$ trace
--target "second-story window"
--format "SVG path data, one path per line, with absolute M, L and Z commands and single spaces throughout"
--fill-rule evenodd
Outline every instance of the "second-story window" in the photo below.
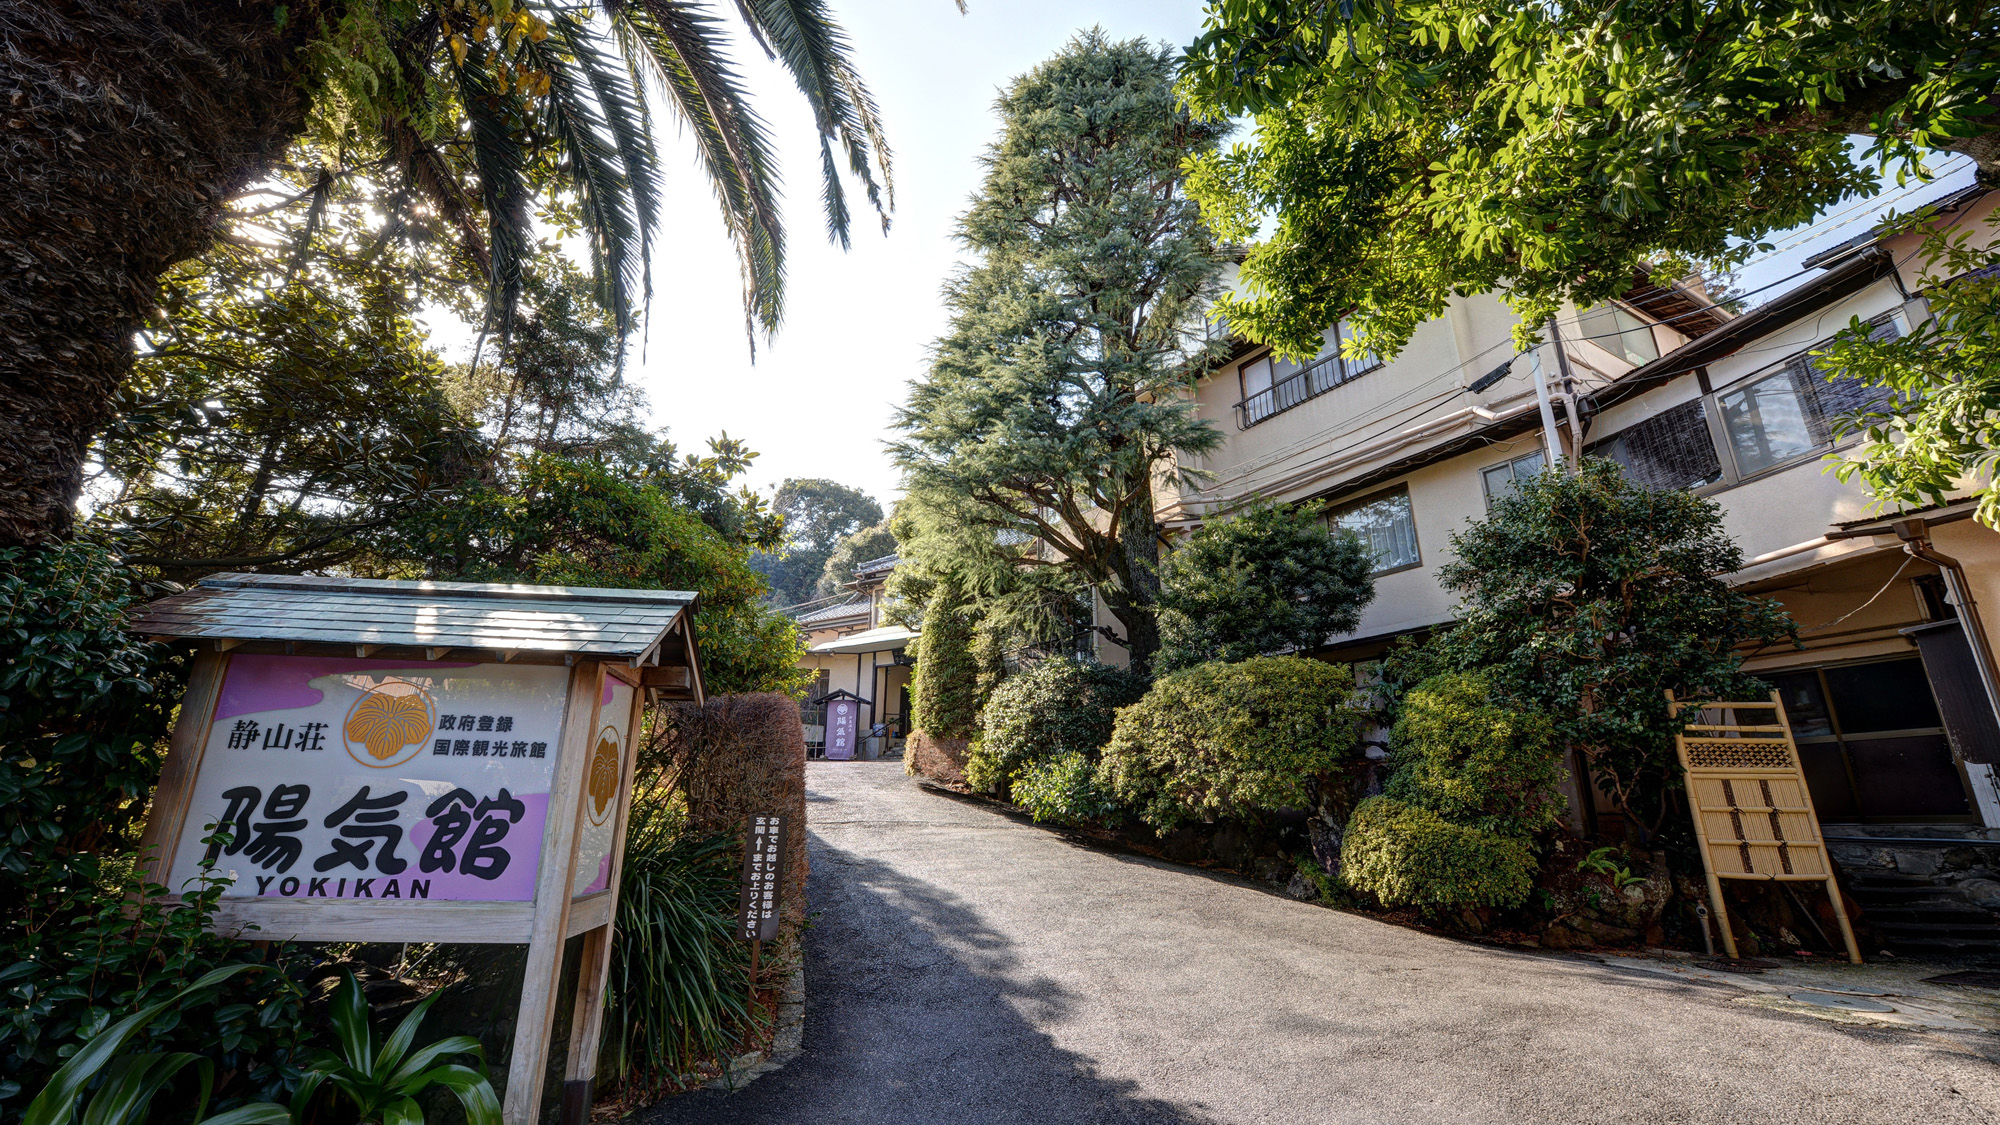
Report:
M 1877 404 L 1888 392 L 1854 378 L 1830 382 L 1808 352 L 1789 358 L 1772 371 L 1721 391 L 1715 397 L 1717 411 L 1738 479 L 1749 478 L 1772 468 L 1824 452 L 1833 442 L 1833 423 L 1842 415 Z M 1892 317 L 1879 320 L 1870 331 L 1874 339 L 1894 339 L 1899 333 L 1898 323 Z
M 1421 560 L 1409 494 L 1405 487 L 1337 509 L 1328 516 L 1333 528 L 1349 531 L 1359 536 L 1374 558 L 1373 574 L 1379 575 L 1420 565 Z
M 1699 398 L 1674 406 L 1623 430 L 1587 451 L 1618 462 L 1633 482 L 1652 489 L 1698 489 L 1722 480 L 1722 468 Z
M 1658 345 L 1647 322 L 1622 306 L 1608 302 L 1582 312 L 1578 317 L 1577 324 L 1581 336 L 1613 355 L 1621 357 L 1634 366 L 1640 366 L 1659 357 Z
M 1532 453 L 1482 470 L 1481 475 L 1487 506 L 1489 511 L 1494 503 L 1514 493 L 1520 481 L 1542 472 L 1545 464 L 1545 455 L 1540 449 Z

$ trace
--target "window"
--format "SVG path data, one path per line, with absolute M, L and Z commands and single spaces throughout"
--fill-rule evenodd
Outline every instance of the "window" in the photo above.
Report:
M 1657 343 L 1647 322 L 1622 306 L 1608 302 L 1580 313 L 1577 323 L 1582 336 L 1614 355 L 1620 356 L 1635 367 L 1659 358 Z
M 1421 561 L 1410 498 L 1406 489 L 1383 495 L 1336 511 L 1328 518 L 1334 527 L 1356 533 L 1370 551 L 1375 563 L 1372 573 L 1378 575 L 1419 565 Z
M 1700 400 L 1693 400 L 1666 410 L 1632 426 L 1591 447 L 1588 452 L 1618 462 L 1633 482 L 1652 489 L 1694 489 L 1717 483 L 1722 479 L 1721 465 Z
M 1353 334 L 1348 321 L 1343 320 L 1323 333 L 1324 346 L 1318 356 L 1308 364 L 1301 365 L 1266 355 L 1239 365 L 1238 371 L 1243 398 L 1238 404 L 1240 428 L 1247 428 L 1339 386 L 1382 365 L 1380 357 L 1366 351 L 1350 359 L 1341 355 L 1341 341 Z
M 1750 477 L 1773 468 L 1822 452 L 1833 442 L 1833 424 L 1841 415 L 1874 406 L 1887 397 L 1885 391 L 1854 378 L 1830 382 L 1806 352 L 1784 361 L 1776 370 L 1716 395 L 1717 408 L 1738 479 Z M 1870 332 L 1874 339 L 1893 339 L 1900 333 L 1894 318 L 1883 318 Z
M 1966 820 L 1971 813 L 1921 658 L 1896 658 L 1775 673 L 1761 677 L 1779 692 L 1800 751 L 1800 759 L 1817 813 L 1825 820 Z
M 1489 511 L 1495 502 L 1513 494 L 1519 481 L 1541 473 L 1545 463 L 1544 453 L 1538 450 L 1532 453 L 1483 470 L 1481 474 L 1487 504 Z

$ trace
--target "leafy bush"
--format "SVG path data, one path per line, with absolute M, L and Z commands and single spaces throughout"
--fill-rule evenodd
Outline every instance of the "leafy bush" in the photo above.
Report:
M 315 1092 L 326 1083 L 347 1101 L 360 1121 L 416 1125 L 425 1119 L 416 1097 L 435 1085 L 454 1094 L 470 1125 L 500 1125 L 501 1105 L 488 1079 L 484 1053 L 477 1039 L 464 1035 L 448 1036 L 411 1050 L 425 1016 L 443 992 L 434 990 L 405 1015 L 394 1032 L 379 1045 L 370 1022 L 370 1009 L 361 986 L 351 972 L 345 972 L 329 1002 L 329 1015 L 340 1052 L 318 1050 L 293 1102 L 294 1115 L 302 1119 Z
M 1079 754 L 1092 763 L 1111 735 L 1118 708 L 1142 699 L 1149 683 L 1141 674 L 1100 664 L 1051 658 L 999 683 L 982 712 L 980 744 L 967 766 L 967 781 L 976 788 L 994 791 L 1017 778 L 1031 763 L 1065 754 Z
M 955 579 L 939 580 L 926 607 L 920 635 L 914 644 L 918 661 L 911 686 L 914 726 L 934 738 L 968 738 L 977 733 L 979 717 L 978 683 L 979 670 L 972 653 L 974 622 L 970 602 Z
M 1526 841 L 1449 821 L 1433 811 L 1385 796 L 1361 801 L 1349 824 L 1342 848 L 1343 876 L 1349 884 L 1373 894 L 1385 905 L 1444 909 L 1482 906 L 1508 908 L 1521 905 L 1532 888 L 1535 863 Z
M 178 663 L 164 647 L 139 641 L 123 629 L 132 598 L 128 573 L 101 546 L 75 541 L 30 550 L 0 550 L 0 645 L 10 656 L 0 667 L 0 900 L 0 1091 L 0 1123 L 20 1119 L 23 1089 L 39 1089 L 83 1045 L 125 1014 L 157 1004 L 216 969 L 256 965 L 205 989 L 132 1034 L 137 1053 L 190 1053 L 210 1061 L 219 1075 L 218 1108 L 281 1094 L 298 1073 L 292 1062 L 300 1037 L 301 995 L 287 973 L 284 947 L 264 955 L 204 930 L 222 887 L 213 881 L 175 889 L 140 883 L 133 851 L 180 683 Z
M 1171 829 L 1187 821 L 1246 815 L 1264 810 L 1311 807 L 1329 788 L 1334 776 L 1360 759 L 1361 716 L 1354 706 L 1354 680 L 1347 666 L 1290 656 L 1253 658 L 1236 664 L 1203 664 L 1161 677 L 1142 700 L 1120 711 L 1101 763 L 1102 784 L 1115 798 L 1158 829 Z
M 1114 814 L 1118 809 L 1117 803 L 1099 785 L 1093 760 L 1082 752 L 1072 750 L 1030 761 L 1012 782 L 1011 799 L 1039 822 L 1073 825 L 1086 824 Z
M 732 836 L 686 833 L 684 808 L 675 794 L 656 788 L 636 791 L 630 813 L 606 1009 L 605 1064 L 629 1088 L 646 1095 L 673 1083 L 679 1077 L 726 1060 L 750 1023 L 748 945 L 735 940 L 734 919 L 738 895 L 737 865 L 742 843 Z
M 1596 782 L 1629 812 L 1629 825 L 1649 832 L 1686 819 L 1684 806 L 1672 795 L 1680 780 L 1671 737 L 1682 721 L 1668 716 L 1663 688 L 1685 698 L 1755 698 L 1766 690 L 1740 673 L 1742 642 L 1786 638 L 1795 627 L 1778 603 L 1733 589 L 1720 577 L 1742 566 L 1743 554 L 1723 529 L 1719 504 L 1678 489 L 1653 491 L 1629 481 L 1615 462 L 1585 457 L 1576 476 L 1547 472 L 1522 481 L 1513 495 L 1495 501 L 1489 516 L 1451 537 L 1456 560 L 1439 569 L 1440 582 L 1460 595 L 1459 624 L 1430 640 L 1422 672 L 1481 670 L 1498 692 L 1552 718 L 1558 744 L 1582 750 Z
M 1322 504 L 1314 502 L 1295 506 L 1259 503 L 1231 520 L 1204 524 L 1167 558 L 1161 567 L 1159 668 L 1168 671 L 1214 660 L 1235 661 L 1285 650 L 1308 652 L 1323 645 L 1329 637 L 1353 630 L 1374 594 L 1371 556 L 1358 537 L 1346 532 L 1328 533 Z
M 1475 674 L 1453 673 L 1431 678 L 1409 693 L 1391 737 L 1393 773 L 1384 788 L 1385 795 L 1434 812 L 1456 823 L 1514 837 L 1528 837 L 1559 822 L 1565 802 L 1558 788 L 1564 773 L 1551 722 L 1544 716 L 1495 702 L 1488 679 Z
M 1343 846 L 1343 874 L 1351 886 L 1373 894 L 1385 904 L 1445 908 L 1520 905 L 1537 869 L 1528 839 L 1559 821 L 1563 808 L 1560 753 L 1548 718 L 1496 700 L 1486 676 L 1449 672 L 1428 679 L 1406 694 L 1392 737 L 1392 772 L 1381 798 L 1363 802 L 1350 822 Z

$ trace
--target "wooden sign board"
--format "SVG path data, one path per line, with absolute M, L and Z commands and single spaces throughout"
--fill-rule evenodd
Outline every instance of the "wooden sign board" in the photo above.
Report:
M 1789 723 L 1777 692 L 1764 702 L 1681 702 L 1666 692 L 1671 715 L 1690 708 L 1701 710 L 1700 721 L 1688 725 L 1675 738 L 1711 897 L 1727 955 L 1738 956 L 1719 880 L 1732 879 L 1824 883 L 1852 963 L 1862 961 L 1824 843 Z M 1769 721 L 1744 721 L 1745 712 L 1770 715 Z
M 566 941 L 584 942 L 561 1105 L 567 1125 L 587 1121 L 635 760 L 634 734 L 647 695 L 700 701 L 702 680 L 691 625 L 695 595 L 681 592 L 223 574 L 145 607 L 132 628 L 155 638 L 193 640 L 199 647 L 144 837 L 148 878 L 175 893 L 203 874 L 228 880 L 213 921 L 220 931 L 261 940 L 524 943 L 528 952 L 502 1111 L 506 1125 L 532 1125 L 537 1119 Z

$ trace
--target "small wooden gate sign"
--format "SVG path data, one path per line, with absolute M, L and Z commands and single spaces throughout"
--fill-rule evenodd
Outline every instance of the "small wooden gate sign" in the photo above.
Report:
M 1672 716 L 1690 707 L 1722 721 L 1689 723 L 1675 739 L 1715 914 L 1727 955 L 1738 957 L 1719 880 L 1732 879 L 1824 883 L 1851 962 L 1859 964 L 1862 960 L 1824 844 L 1789 723 L 1777 692 L 1764 702 L 1677 702 L 1671 690 L 1665 693 Z M 1771 711 L 1773 720 L 1761 723 L 1741 722 L 1743 711 Z
M 646 697 L 699 700 L 703 694 L 691 623 L 693 593 L 223 574 L 148 606 L 132 628 L 161 640 L 196 640 L 199 648 L 144 837 L 149 879 L 175 892 L 203 874 L 228 879 L 214 921 L 225 932 L 282 940 L 525 944 L 529 949 L 502 1109 L 506 1125 L 536 1122 L 566 940 L 584 939 L 562 1106 L 566 1123 L 587 1120 L 635 759 L 633 735 Z

